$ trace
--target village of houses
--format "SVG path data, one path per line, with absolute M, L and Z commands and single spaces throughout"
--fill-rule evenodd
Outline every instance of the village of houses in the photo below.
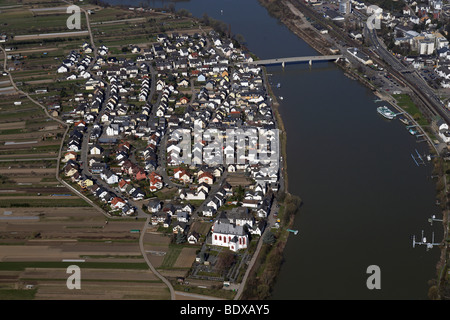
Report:
M 151 215 L 151 224 L 174 234 L 183 234 L 186 242 L 197 245 L 206 242 L 210 245 L 228 248 L 234 252 L 247 248 L 252 236 L 261 234 L 268 225 L 268 218 L 274 206 L 275 196 L 281 186 L 278 165 L 264 163 L 250 164 L 248 160 L 239 163 L 210 165 L 180 165 L 178 141 L 170 134 L 180 128 L 192 130 L 196 127 L 224 132 L 228 129 L 245 128 L 276 129 L 276 124 L 265 85 L 263 69 L 251 63 L 253 59 L 230 40 L 221 38 L 212 30 L 206 34 L 161 34 L 147 47 L 129 46 L 129 51 L 135 58 L 115 58 L 104 45 L 95 50 L 87 43 L 69 53 L 56 72 L 64 79 L 85 79 L 85 91 L 74 96 L 76 105 L 71 112 L 60 113 L 60 117 L 72 126 L 66 139 L 61 176 L 81 193 L 90 198 L 112 216 L 130 216 L 143 217 Z M 197 218 L 212 224 L 208 235 L 199 233 L 189 227 Z M 228 181 L 231 176 L 240 177 L 245 183 Z M 205 148 L 208 142 L 201 141 Z

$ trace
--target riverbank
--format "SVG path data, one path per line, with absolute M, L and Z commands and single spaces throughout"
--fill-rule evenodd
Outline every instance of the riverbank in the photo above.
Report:
M 262 241 L 262 247 L 253 267 L 250 271 L 241 299 L 244 300 L 260 300 L 271 299 L 272 291 L 278 276 L 283 262 L 283 255 L 288 239 L 290 232 L 288 231 L 294 223 L 296 215 L 301 207 L 302 201 L 298 196 L 283 192 L 277 196 L 277 201 L 280 205 L 278 216 L 281 222 L 280 228 L 271 230 L 259 241 Z
M 290 2 L 286 1 L 258 0 L 261 6 L 267 9 L 270 15 L 276 18 L 290 30 L 318 52 L 322 54 L 330 54 L 330 50 L 333 46 L 317 33 L 307 32 L 309 26 L 305 26 L 308 20 L 302 12 L 295 8 Z M 438 180 L 436 183 L 436 189 L 438 194 L 438 198 L 442 199 L 440 208 L 443 213 L 444 240 L 448 238 L 448 224 L 447 219 L 448 211 L 448 202 L 447 195 L 448 193 L 444 160 L 439 156 L 433 159 L 433 170 L 438 176 Z M 375 95 L 384 101 L 389 103 L 401 112 L 403 112 L 415 123 L 415 115 L 409 113 L 399 106 L 395 98 L 390 94 L 380 91 L 362 74 L 345 63 L 335 63 L 339 68 L 343 70 L 344 74 L 351 79 L 357 80 L 365 86 L 372 90 Z M 438 262 L 436 267 L 437 271 L 437 289 L 433 285 L 428 292 L 431 299 L 439 299 L 439 292 L 445 292 L 445 276 L 448 270 L 447 263 L 447 258 L 448 254 L 446 245 L 441 247 L 441 258 Z M 431 153 L 439 155 L 434 142 L 427 132 L 431 126 L 430 124 L 432 119 L 428 119 L 427 125 L 420 126 L 428 142 Z M 439 187 L 443 184 L 443 188 Z
M 242 294 L 241 299 L 246 300 L 250 300 L 255 299 L 260 300 L 269 299 L 271 295 L 273 287 L 278 276 L 283 262 L 283 253 L 287 243 L 289 234 L 288 230 L 292 228 L 295 220 L 295 216 L 301 206 L 302 201 L 300 197 L 290 194 L 288 190 L 287 157 L 287 135 L 281 114 L 279 109 L 281 105 L 278 101 L 269 82 L 266 70 L 263 66 L 263 70 L 267 90 L 272 102 L 271 105 L 279 131 L 279 136 L 280 154 L 282 159 L 280 166 L 280 174 L 282 177 L 283 186 L 277 196 L 277 202 L 280 207 L 277 214 L 277 218 L 281 224 L 280 228 L 268 231 L 267 237 L 273 240 L 264 238 L 259 240 L 263 243 L 260 251 L 250 272 Z
M 279 131 L 279 143 L 281 159 L 280 163 L 281 163 L 280 170 L 281 176 L 282 174 L 283 188 L 284 192 L 288 193 L 288 187 L 287 162 L 287 135 L 282 117 L 279 110 L 280 106 L 281 106 L 276 97 L 270 84 L 268 77 L 267 72 L 265 67 L 263 67 L 263 72 L 266 84 L 267 84 L 266 88 L 271 99 L 272 104 L 271 106 L 276 120 L 277 128 Z

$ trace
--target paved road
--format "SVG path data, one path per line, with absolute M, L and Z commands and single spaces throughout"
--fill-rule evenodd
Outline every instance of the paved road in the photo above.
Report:
M 156 270 L 149 260 L 146 252 L 144 248 L 144 237 L 147 231 L 148 227 L 150 223 L 150 216 L 148 216 L 145 223 L 140 235 L 139 244 L 141 252 L 147 264 L 153 273 L 167 285 L 169 289 L 171 297 L 171 300 L 176 300 L 175 292 L 173 287 L 169 281 Z
M 265 229 L 258 242 L 258 244 L 254 254 L 253 254 L 252 258 L 249 263 L 247 269 L 243 278 L 239 286 L 237 293 L 234 298 L 234 300 L 239 300 L 243 292 L 249 275 L 255 263 L 263 244 L 263 240 L 265 235 L 271 231 L 272 227 L 274 227 L 276 220 L 274 213 L 278 212 L 279 208 L 276 198 L 272 205 L 270 214 L 268 216 L 267 225 Z

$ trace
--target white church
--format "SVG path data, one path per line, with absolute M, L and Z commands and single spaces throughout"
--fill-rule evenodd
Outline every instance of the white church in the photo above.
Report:
M 212 228 L 212 245 L 215 245 L 224 247 L 228 247 L 231 251 L 236 252 L 242 249 L 246 249 L 248 244 L 248 235 L 244 229 L 245 227 L 226 222 L 216 221 Z

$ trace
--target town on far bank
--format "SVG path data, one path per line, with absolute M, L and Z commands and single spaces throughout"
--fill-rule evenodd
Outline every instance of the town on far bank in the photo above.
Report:
M 397 108 L 396 113 L 407 113 L 398 117 L 405 123 L 407 127 L 420 125 L 425 132 L 421 130 L 408 130 L 419 139 L 423 135 L 428 135 L 430 143 L 438 146 L 438 152 L 449 159 L 449 151 L 447 146 L 450 141 L 450 134 L 448 128 L 450 121 L 448 114 L 450 101 L 448 52 L 450 35 L 448 25 L 450 7 L 440 0 L 420 1 L 388 1 L 336 0 L 326 1 L 314 0 L 277 2 L 265 0 L 259 0 L 267 9 L 318 51 L 324 55 L 341 54 L 340 64 L 351 78 L 356 78 L 372 89 L 384 104 L 389 103 Z
M 308 0 L 297 5 L 290 3 L 288 7 L 294 15 L 306 7 L 309 11 L 304 13 L 309 26 L 328 43 L 332 44 L 328 50 L 341 52 L 355 74 L 384 100 L 405 110 L 414 119 L 405 119 L 404 115 L 399 117 L 408 126 L 420 124 L 430 137 L 431 144 L 439 145 L 438 151 L 445 157 L 449 156 L 447 145 L 450 141 L 448 110 L 450 110 L 449 71 L 449 43 L 450 35 L 448 25 L 450 14 L 450 7 L 441 0 L 413 1 L 384 1 L 341 0 L 331 1 Z M 420 130 L 408 130 L 419 139 L 424 132 Z M 402 109 L 395 112 L 401 113 Z

